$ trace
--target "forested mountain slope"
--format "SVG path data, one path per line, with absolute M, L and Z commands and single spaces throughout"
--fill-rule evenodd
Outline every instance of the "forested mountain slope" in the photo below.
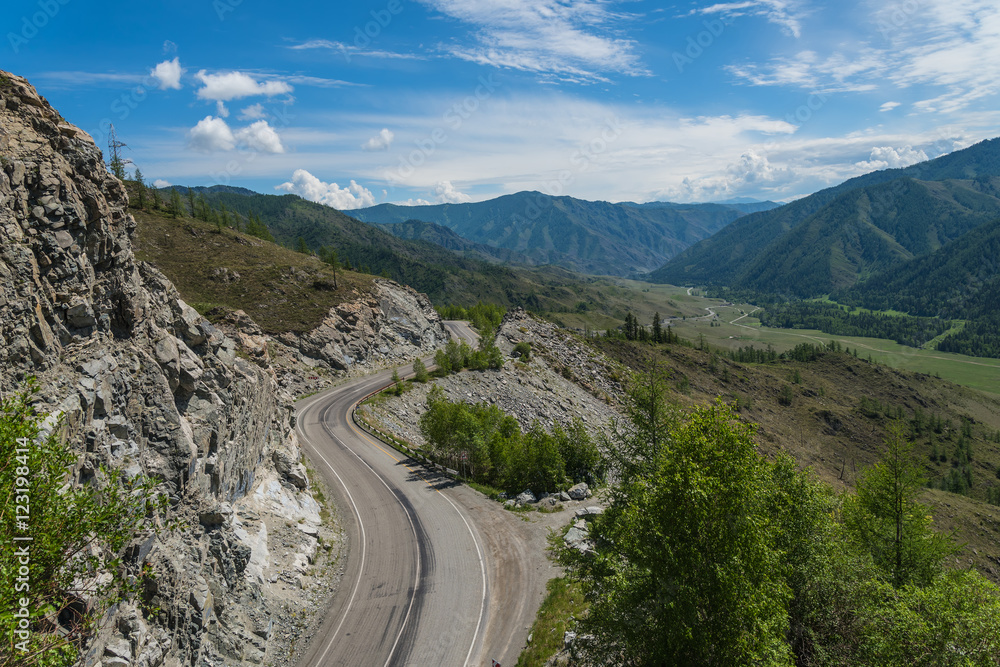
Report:
M 677 204 L 658 202 L 644 205 L 586 201 L 569 197 L 555 197 L 536 192 L 522 192 L 482 202 L 420 206 L 401 206 L 386 204 L 351 212 L 359 219 L 382 224 L 417 219 L 444 225 L 464 238 L 486 245 L 518 252 L 534 265 L 553 264 L 587 273 L 610 275 L 625 275 L 648 272 L 694 243 L 711 235 L 743 215 L 745 211 L 768 204 Z
M 651 274 L 653 281 L 680 284 L 711 284 L 773 292 L 788 291 L 797 295 L 816 295 L 842 288 L 895 261 L 925 254 L 996 215 L 1000 202 L 997 178 L 1000 174 L 1000 139 L 991 139 L 954 153 L 901 169 L 884 170 L 860 176 L 777 209 L 747 215 L 708 239 L 694 245 Z

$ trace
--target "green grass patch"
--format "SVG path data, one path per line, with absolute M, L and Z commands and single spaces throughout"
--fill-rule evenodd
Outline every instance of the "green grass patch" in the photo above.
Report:
M 840 341 L 841 345 L 857 351 L 860 358 L 873 360 L 893 368 L 934 375 L 968 387 L 995 394 L 1000 394 L 1000 360 L 949 353 L 931 349 L 918 349 L 883 339 L 834 335 L 807 329 L 782 329 L 763 327 L 753 313 L 755 306 L 746 305 L 722 306 L 723 301 L 704 297 L 701 301 L 719 315 L 720 326 L 711 326 L 707 319 L 688 319 L 673 322 L 674 331 L 683 338 L 697 342 L 701 334 L 709 345 L 726 349 L 734 349 L 748 345 L 765 348 L 770 344 L 778 352 L 786 351 L 803 342 L 825 345 L 831 340 Z M 749 315 L 742 317 L 743 311 Z
M 580 584 L 560 576 L 549 581 L 547 585 L 547 595 L 540 608 L 531 632 L 532 641 L 521 654 L 516 667 L 544 667 L 548 659 L 563 648 L 564 632 L 574 629 L 574 619 L 584 614 L 587 608 Z
M 501 490 L 487 484 L 483 484 L 469 480 L 464 480 L 467 485 L 486 496 L 494 500 L 498 500 L 502 492 Z
M 183 299 L 202 314 L 218 306 L 228 310 L 244 310 L 266 333 L 277 334 L 288 331 L 305 332 L 318 326 L 334 306 L 346 301 L 352 301 L 371 290 L 372 276 L 343 271 L 338 272 L 338 289 L 333 290 L 333 270 L 314 256 L 292 251 L 275 244 L 229 229 L 219 232 L 214 225 L 191 218 L 172 219 L 164 215 L 132 210 L 138 224 L 135 245 L 137 258 L 152 263 L 173 282 Z

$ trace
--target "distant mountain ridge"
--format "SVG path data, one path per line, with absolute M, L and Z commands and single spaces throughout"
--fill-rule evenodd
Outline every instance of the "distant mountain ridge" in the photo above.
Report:
M 876 310 L 897 310 L 916 315 L 963 319 L 980 317 L 991 311 L 1000 312 L 1000 217 L 982 225 L 931 253 L 896 265 L 845 291 L 835 294 L 835 298 L 840 302 Z
M 1000 139 L 992 139 L 953 153 L 905 168 L 879 171 L 863 175 L 773 210 L 750 214 L 679 254 L 649 276 L 654 282 L 716 285 L 803 297 L 818 296 L 847 288 L 895 264 L 928 254 L 1000 214 Z
M 567 197 L 555 197 L 536 192 L 523 192 L 475 203 L 410 206 L 387 204 L 351 211 L 351 215 L 363 221 L 381 224 L 398 224 L 413 220 L 429 222 L 446 227 L 465 239 L 490 247 L 513 251 L 533 265 L 552 264 L 587 273 L 622 276 L 648 272 L 691 245 L 723 228 L 752 209 L 775 204 L 771 203 L 736 204 L 679 204 L 655 202 L 649 204 L 593 202 Z
M 770 201 L 746 200 L 726 200 L 726 201 L 706 203 L 679 203 L 659 201 L 642 203 L 628 202 L 620 202 L 621 205 L 632 206 L 638 208 L 672 208 L 676 209 L 694 206 L 701 206 L 710 204 L 731 207 L 736 209 L 746 214 L 769 210 L 780 207 L 781 204 Z
M 507 249 L 490 246 L 467 240 L 445 226 L 430 222 L 410 219 L 404 222 L 382 224 L 381 228 L 401 239 L 425 241 L 465 255 L 472 255 L 491 261 L 519 264 L 531 264 L 521 253 Z

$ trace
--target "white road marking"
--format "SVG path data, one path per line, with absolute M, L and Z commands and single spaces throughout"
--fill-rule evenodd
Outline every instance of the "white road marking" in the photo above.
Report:
M 317 664 L 321 665 L 324 660 L 346 619 L 354 600 L 362 578 L 366 556 L 366 535 L 364 525 L 352 494 L 344 481 L 318 448 L 314 446 L 314 450 L 340 482 L 350 501 L 361 531 L 361 562 L 357 579 L 347 605 L 335 630 L 330 636 Z M 302 430 L 300 421 L 297 428 L 304 441 L 308 443 L 308 439 Z

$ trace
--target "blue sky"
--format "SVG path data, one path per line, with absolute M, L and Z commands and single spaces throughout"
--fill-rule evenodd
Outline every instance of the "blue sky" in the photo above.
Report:
M 233 184 L 268 193 L 292 192 L 345 210 L 387 201 L 416 203 L 476 201 L 523 190 L 611 201 L 715 201 L 741 197 L 787 201 L 874 169 L 910 165 L 1000 134 L 1000 15 L 993 0 L 843 0 L 739 0 L 721 3 L 590 0 L 397 0 L 267 3 L 254 0 L 103 2 L 80 0 L 8 0 L 4 11 L 0 67 L 27 77 L 67 119 L 91 133 L 103 148 L 111 122 L 148 180 L 187 185 Z

